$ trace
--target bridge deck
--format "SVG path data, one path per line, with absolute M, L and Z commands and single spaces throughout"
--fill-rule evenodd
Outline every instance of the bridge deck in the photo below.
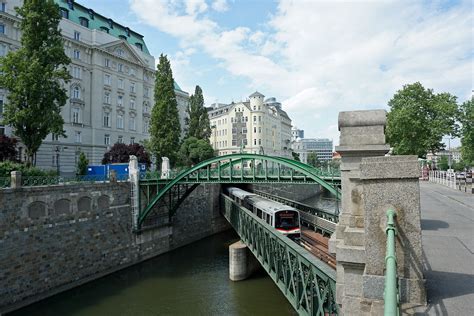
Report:
M 423 312 L 429 315 L 474 315 L 474 195 L 454 190 L 438 184 L 421 182 L 421 212 L 422 240 L 425 263 L 425 273 L 428 303 L 427 308 Z

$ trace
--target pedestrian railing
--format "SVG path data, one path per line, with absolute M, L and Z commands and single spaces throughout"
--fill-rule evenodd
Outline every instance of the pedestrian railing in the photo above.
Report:
M 396 231 L 395 222 L 396 212 L 390 208 L 387 212 L 387 225 L 386 229 L 387 241 L 387 245 L 385 261 L 386 268 L 385 275 L 384 302 L 384 316 L 396 316 L 400 315 L 400 298 L 398 282 L 397 270 L 396 249 L 395 245 L 396 239 Z

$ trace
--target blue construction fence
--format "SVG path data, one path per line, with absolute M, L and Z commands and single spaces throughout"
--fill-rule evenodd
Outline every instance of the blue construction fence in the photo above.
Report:
M 129 171 L 129 167 L 128 163 L 115 163 L 117 164 L 95 165 L 89 165 L 87 168 L 87 175 L 92 177 L 98 181 L 104 181 L 108 179 L 111 171 L 115 169 L 118 180 L 124 180 L 128 179 Z M 142 163 L 138 163 L 140 173 L 146 173 L 146 164 Z

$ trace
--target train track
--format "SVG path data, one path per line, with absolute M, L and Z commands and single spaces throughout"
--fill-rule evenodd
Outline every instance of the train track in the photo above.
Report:
M 329 238 L 325 237 L 320 234 L 313 231 L 309 230 L 302 229 L 301 234 L 300 244 L 304 247 L 316 257 L 330 266 L 335 269 L 336 267 L 336 257 L 330 254 L 328 250 L 328 244 Z

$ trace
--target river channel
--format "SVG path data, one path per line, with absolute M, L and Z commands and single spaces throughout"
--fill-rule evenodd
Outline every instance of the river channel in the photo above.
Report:
M 268 275 L 263 270 L 245 281 L 233 282 L 228 279 L 228 246 L 239 239 L 233 230 L 215 235 L 123 270 L 29 306 L 11 314 L 16 316 L 25 315 L 31 316 L 38 315 L 44 316 L 55 315 L 98 315 L 218 315 L 296 315 L 292 307 Z

